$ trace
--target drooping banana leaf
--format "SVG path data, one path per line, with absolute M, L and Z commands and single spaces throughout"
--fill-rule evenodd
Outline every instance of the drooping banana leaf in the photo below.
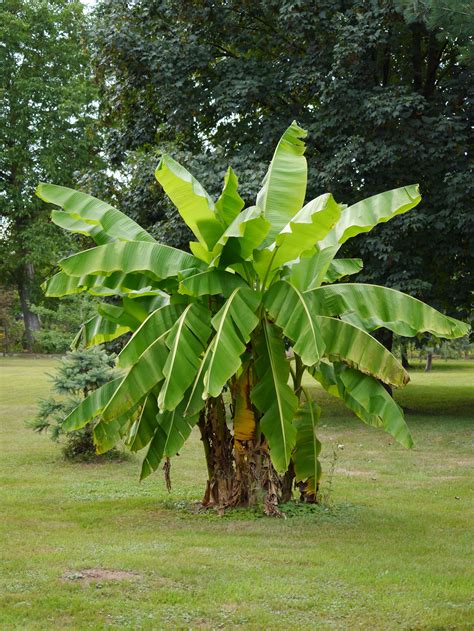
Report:
M 132 314 L 127 312 L 123 305 L 117 305 L 106 303 L 100 303 L 97 308 L 99 315 L 120 326 L 126 327 L 134 332 L 140 325 L 142 323 Z
M 328 271 L 334 258 L 340 246 L 332 246 L 325 248 L 310 255 L 302 257 L 298 262 L 291 264 L 289 271 L 286 276 L 291 283 L 301 291 L 305 291 L 314 288 L 319 287 L 326 277 Z
M 216 332 L 208 368 L 204 378 L 204 390 L 203 397 L 217 397 L 225 384 L 237 371 L 241 365 L 241 357 L 250 339 L 250 335 L 260 321 L 255 312 L 261 300 L 258 294 L 247 287 L 242 287 L 234 290 L 223 306 L 212 319 L 212 325 Z
M 264 178 L 262 187 L 257 196 L 256 205 L 262 210 L 265 217 L 271 225 L 265 244 L 266 246 L 273 241 L 275 237 L 303 206 L 306 191 L 307 179 L 307 164 L 304 155 L 305 145 L 302 139 L 307 136 L 307 132 L 293 122 L 280 139 L 267 172 Z
M 387 349 L 368 333 L 348 323 L 334 318 L 322 316 L 316 316 L 325 345 L 324 355 L 332 361 L 340 361 L 366 374 L 372 375 L 381 381 L 393 387 L 399 387 L 409 382 L 409 376 L 400 363 Z
M 154 280 L 164 279 L 175 276 L 182 270 L 193 267 L 202 268 L 203 263 L 190 254 L 174 248 L 160 244 L 134 241 L 135 242 L 119 242 L 98 246 L 71 256 L 60 261 L 60 266 L 69 276 L 100 275 L 108 275 L 118 271 L 125 274 L 140 272 Z
M 285 281 L 278 281 L 269 289 L 264 298 L 264 303 L 268 312 L 287 337 L 293 342 L 293 349 L 301 358 L 305 365 L 310 366 L 318 362 L 324 350 L 325 344 L 320 332 L 318 323 L 311 311 L 311 306 L 303 294 L 296 287 Z
M 93 439 L 97 454 L 101 454 L 105 453 L 116 446 L 127 434 L 138 406 L 136 406 L 126 413 L 107 423 L 100 421 L 94 426 L 93 433 Z
M 160 463 L 164 457 L 170 458 L 177 454 L 184 444 L 191 432 L 198 419 L 198 415 L 192 416 L 184 416 L 185 399 L 174 410 L 165 412 L 158 414 L 157 419 L 158 424 L 143 461 L 141 471 L 140 480 L 145 479 L 159 467 Z
M 157 416 L 159 412 L 156 395 L 151 391 L 146 397 L 137 419 L 134 422 L 127 438 L 127 444 L 132 452 L 139 451 L 149 444 L 153 437 L 158 424 Z
M 169 332 L 186 307 L 186 304 L 170 304 L 162 307 L 152 312 L 136 331 L 127 344 L 122 350 L 118 357 L 118 365 L 124 368 L 129 367 L 136 363 L 144 351 L 158 338 Z
M 238 178 L 230 166 L 226 173 L 224 181 L 224 187 L 222 192 L 215 205 L 215 207 L 217 214 L 225 226 L 229 226 L 238 215 L 244 206 L 244 202 L 237 191 L 238 187 Z
M 267 247 L 255 253 L 255 267 L 261 279 L 265 277 L 271 278 L 273 271 L 278 269 L 287 262 L 298 259 L 302 253 L 312 249 L 316 243 L 324 238 L 335 225 L 341 214 L 341 206 L 337 204 L 331 194 L 324 194 L 313 200 L 304 206 L 275 237 L 275 241 Z
M 127 295 L 122 298 L 122 305 L 125 312 L 141 323 L 148 318 L 149 314 L 158 309 L 171 303 L 169 295 L 160 291 L 155 294 L 149 295 Z
M 90 235 L 98 245 L 117 240 L 122 241 L 142 241 L 154 243 L 155 239 L 135 222 L 112 206 L 90 195 L 64 187 L 50 184 L 40 183 L 36 190 L 36 195 L 46 202 L 54 204 L 62 208 L 64 212 L 60 211 L 52 211 L 52 221 L 63 228 L 72 232 Z
M 216 268 L 211 268 L 205 271 L 196 270 L 191 275 L 187 275 L 180 280 L 179 287 L 180 294 L 195 296 L 223 294 L 226 298 L 238 287 L 246 286 L 244 280 L 237 274 Z
M 182 400 L 186 391 L 193 381 L 199 368 L 201 356 L 205 349 L 211 331 L 210 324 L 210 314 L 208 310 L 196 303 L 188 305 L 167 336 L 166 343 L 169 349 L 169 354 L 163 369 L 165 378 L 158 399 L 160 411 L 173 410 Z
M 358 273 L 363 267 L 363 261 L 359 258 L 341 258 L 337 259 L 333 259 L 328 268 L 323 283 L 333 283 L 347 276 Z
M 64 420 L 61 427 L 64 432 L 69 432 L 80 429 L 99 416 L 122 381 L 122 377 L 118 377 L 91 392 Z
M 413 440 L 405 421 L 402 410 L 381 384 L 374 378 L 337 362 L 332 365 L 321 362 L 320 366 L 309 369 L 310 373 L 314 376 L 329 393 L 338 398 L 365 423 L 371 426 L 382 428 L 396 439 L 399 443 L 408 448 L 413 447 Z
M 111 321 L 107 318 L 100 315 L 96 315 L 84 323 L 82 325 L 78 333 L 71 344 L 71 349 L 77 349 L 81 344 L 87 348 L 93 346 L 99 345 L 105 342 L 113 340 L 130 331 L 130 327 L 121 325 Z
M 198 181 L 181 165 L 168 155 L 164 154 L 161 159 L 155 172 L 156 178 L 176 207 L 181 216 L 202 245 L 206 246 L 208 250 L 212 250 L 224 231 L 225 226 L 220 220 L 215 211 L 215 206 L 213 201 Z
M 423 332 L 427 332 L 437 336 L 449 339 L 461 337 L 467 334 L 470 326 L 462 322 L 442 314 L 433 308 L 418 300 L 408 295 L 390 288 L 374 285 L 354 283 L 344 283 L 332 286 L 324 286 L 308 293 L 314 313 L 327 316 L 346 316 L 344 319 L 368 331 L 372 331 L 382 327 L 386 328 L 401 336 L 411 337 Z
M 138 360 L 130 369 L 121 382 L 101 414 L 102 418 L 105 422 L 111 421 L 118 416 L 125 413 L 132 408 L 147 394 L 164 379 L 164 368 L 168 355 L 168 349 L 165 343 L 164 335 L 154 341 L 141 355 Z
M 321 467 L 318 457 L 321 450 L 321 444 L 316 435 L 316 427 L 319 421 L 320 413 L 320 408 L 315 402 L 309 399 L 297 409 L 295 416 L 294 425 L 296 429 L 296 443 L 292 458 L 294 465 L 296 482 L 306 482 L 306 492 L 310 494 L 316 493 L 316 487 L 321 475 Z
M 296 440 L 296 430 L 293 424 L 293 420 L 298 403 L 297 398 L 288 384 L 290 367 L 285 355 L 285 350 L 282 336 L 275 325 L 263 321 L 263 335 L 257 337 L 255 343 L 255 349 L 257 356 L 255 367 L 258 381 L 251 391 L 251 400 L 256 407 L 263 415 L 260 421 L 260 427 L 269 443 L 271 460 L 277 472 L 281 473 L 287 470 Z
M 57 210 L 52 210 L 51 215 L 51 220 L 59 227 L 75 234 L 80 234 L 92 238 L 97 245 L 113 242 L 115 239 L 107 234 L 103 229 L 100 223 L 95 222 L 93 223 L 79 219 L 77 215 Z
M 204 384 L 204 378 L 209 366 L 215 341 L 215 336 L 209 344 L 202 358 L 199 368 L 189 392 L 189 396 L 185 399 L 186 405 L 184 409 L 184 416 L 193 416 L 199 413 L 205 405 L 205 401 L 203 397 L 205 385 Z
M 157 286 L 156 282 L 149 277 L 138 274 L 122 274 L 120 271 L 114 272 L 108 276 L 93 275 L 75 276 L 70 276 L 63 271 L 61 271 L 49 278 L 42 286 L 47 297 L 60 297 L 68 295 L 77 294 L 86 291 L 92 295 L 99 296 L 111 296 L 115 295 L 122 296 L 134 296 L 153 295 L 157 294 L 161 291 Z
M 338 222 L 334 228 L 319 244 L 320 249 L 334 245 L 345 243 L 348 239 L 370 230 L 380 223 L 386 222 L 395 216 L 407 212 L 417 205 L 421 200 L 419 185 L 415 184 L 391 190 L 372 196 L 344 209 Z

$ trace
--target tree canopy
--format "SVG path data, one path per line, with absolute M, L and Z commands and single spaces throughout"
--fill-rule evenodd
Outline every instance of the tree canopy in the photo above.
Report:
M 101 89 L 103 123 L 108 129 L 108 153 L 120 169 L 127 162 L 134 186 L 130 193 L 138 220 L 148 226 L 164 218 L 158 212 L 162 198 L 152 182 L 152 166 L 156 160 L 155 145 L 167 148 L 196 173 L 209 191 L 217 194 L 222 154 L 226 156 L 244 184 L 239 194 L 248 202 L 256 192 L 265 166 L 282 129 L 295 118 L 310 132 L 308 192 L 310 199 L 325 190 L 350 203 L 388 187 L 396 188 L 406 181 L 419 181 L 424 198 L 423 206 L 378 228 L 366 239 L 356 239 L 346 250 L 351 255 L 361 254 L 366 262 L 361 278 L 406 290 L 450 312 L 464 314 L 470 305 L 470 274 L 474 264 L 470 236 L 473 227 L 469 204 L 472 194 L 469 93 L 472 88 L 472 12 L 467 1 L 438 2 L 327 0 L 316 3 L 305 0 L 251 2 L 247 0 L 216 2 L 177 0 L 145 0 L 113 2 L 102 0 L 97 10 L 94 62 Z M 173 239 L 177 239 L 175 215 Z
M 50 223 L 48 210 L 33 194 L 39 179 L 54 179 L 67 184 L 78 178 L 78 173 L 98 165 L 96 138 L 91 127 L 96 119 L 95 90 L 92 86 L 86 35 L 86 20 L 80 0 L 6 0 L 0 4 L 0 145 L 0 199 L 1 225 L 0 256 L 2 260 L 1 283 L 18 289 L 24 318 L 28 346 L 32 344 L 32 330 L 38 326 L 37 317 L 30 311 L 30 303 L 37 286 L 35 268 L 43 278 L 53 265 L 55 257 L 65 250 L 64 236 Z

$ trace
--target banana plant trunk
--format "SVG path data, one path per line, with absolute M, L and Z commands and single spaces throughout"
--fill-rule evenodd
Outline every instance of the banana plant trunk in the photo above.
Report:
M 267 441 L 259 430 L 258 416 L 250 400 L 250 393 L 252 386 L 252 368 L 249 364 L 244 370 L 241 376 L 232 384 L 232 405 L 228 407 L 232 411 L 233 435 L 227 424 L 228 413 L 222 396 L 209 399 L 198 422 L 207 464 L 208 478 L 202 504 L 206 508 L 214 508 L 221 511 L 233 507 L 254 507 L 262 503 L 266 514 L 280 516 L 278 505 L 281 498 L 281 479 L 277 474 L 271 462 Z

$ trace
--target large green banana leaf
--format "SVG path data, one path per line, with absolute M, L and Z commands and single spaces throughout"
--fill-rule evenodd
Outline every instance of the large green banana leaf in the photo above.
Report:
M 94 426 L 93 433 L 93 438 L 96 451 L 99 455 L 105 453 L 116 446 L 127 434 L 136 411 L 137 406 L 126 413 L 107 423 L 100 421 Z
M 333 245 L 345 243 L 348 239 L 370 230 L 380 223 L 386 222 L 395 216 L 407 212 L 417 205 L 421 200 L 419 185 L 415 184 L 391 190 L 372 196 L 344 209 L 338 222 L 333 230 L 319 244 L 320 249 Z
M 400 363 L 387 349 L 368 333 L 350 324 L 334 318 L 322 316 L 315 316 L 325 343 L 324 355 L 332 361 L 340 361 L 366 374 L 372 375 L 381 381 L 393 387 L 399 387 L 409 382 L 409 376 Z
M 232 168 L 230 166 L 226 173 L 224 181 L 224 187 L 222 192 L 215 205 L 216 212 L 224 225 L 227 226 L 231 224 L 244 207 L 244 202 L 237 191 L 238 187 L 238 179 Z
M 222 266 L 227 266 L 237 262 L 251 260 L 254 249 L 261 245 L 270 228 L 270 223 L 263 215 L 262 210 L 256 206 L 251 206 L 242 211 L 228 227 L 220 239 L 219 243 L 222 247 L 222 252 L 220 256 L 220 262 Z
M 260 426 L 269 444 L 272 462 L 277 472 L 282 473 L 287 470 L 296 441 L 296 430 L 293 424 L 293 420 L 298 404 L 298 400 L 288 383 L 290 367 L 285 355 L 285 349 L 281 333 L 276 326 L 264 320 L 262 328 L 263 334 L 258 336 L 255 341 L 255 348 L 257 356 L 255 367 L 258 381 L 251 391 L 251 400 L 256 407 L 263 415 L 260 421 Z
M 111 421 L 115 418 L 131 409 L 147 394 L 164 379 L 164 368 L 168 355 L 168 349 L 165 343 L 165 335 L 156 339 L 141 355 L 138 360 L 130 369 L 121 382 L 101 414 L 102 418 L 105 422 Z
M 335 316 L 348 315 L 344 319 L 363 328 L 368 331 L 372 331 L 382 327 L 386 328 L 401 336 L 411 337 L 422 332 L 427 332 L 437 336 L 450 339 L 465 336 L 469 330 L 468 325 L 453 318 L 444 315 L 422 302 L 408 295 L 390 288 L 374 285 L 354 283 L 344 283 L 331 286 L 324 286 L 308 293 L 314 313 L 327 316 Z
M 363 267 L 363 261 L 359 258 L 340 258 L 338 259 L 333 259 L 328 268 L 323 281 L 325 283 L 334 283 L 344 277 L 358 273 Z
M 316 487 L 321 475 L 321 467 L 318 457 L 321 450 L 321 444 L 316 435 L 316 427 L 319 421 L 320 413 L 320 407 L 313 401 L 309 398 L 303 405 L 299 407 L 295 414 L 294 425 L 296 429 L 296 443 L 292 458 L 294 465 L 296 482 L 307 482 L 306 492 L 310 493 L 316 493 Z
M 182 218 L 200 242 L 210 250 L 214 247 L 225 229 L 225 225 L 220 220 L 215 211 L 215 206 L 213 201 L 198 181 L 181 165 L 168 155 L 164 154 L 161 159 L 155 172 L 156 178 L 176 207 Z
M 240 367 L 242 362 L 241 357 L 250 339 L 250 335 L 260 321 L 255 313 L 260 303 L 260 296 L 249 288 L 242 287 L 234 290 L 223 306 L 212 319 L 212 325 L 216 331 L 209 365 L 204 378 L 204 391 L 203 396 L 206 400 L 207 396 L 217 397 L 226 383 L 237 371 Z
M 307 179 L 307 164 L 304 156 L 305 144 L 301 139 L 307 137 L 307 132 L 293 122 L 280 139 L 267 172 L 263 181 L 263 185 L 257 196 L 256 205 L 262 210 L 265 217 L 271 225 L 265 244 L 266 246 L 273 241 L 275 237 L 303 206 L 306 191 Z
M 107 234 L 103 229 L 100 223 L 89 223 L 77 218 L 77 216 L 66 212 L 56 210 L 52 210 L 50 217 L 54 224 L 63 229 L 76 234 L 81 234 L 91 238 L 97 245 L 101 245 L 107 243 L 115 241 L 115 239 Z
M 126 313 L 132 316 L 141 323 L 148 318 L 149 314 L 157 309 L 168 305 L 170 301 L 169 295 L 158 290 L 156 293 L 151 295 L 125 296 L 122 299 L 122 305 Z
M 80 429 L 99 416 L 122 381 L 122 377 L 118 377 L 93 391 L 73 410 L 69 414 L 64 420 L 62 424 L 62 431 L 68 432 Z
M 275 241 L 268 247 L 255 253 L 256 269 L 261 279 L 265 277 L 271 278 L 273 271 L 278 269 L 286 263 L 299 258 L 302 253 L 312 249 L 316 243 L 324 238 L 335 225 L 341 214 L 341 206 L 337 204 L 331 194 L 324 194 L 313 200 L 304 206 L 275 237 Z
M 141 321 L 132 314 L 127 312 L 123 305 L 121 306 L 108 303 L 100 303 L 97 308 L 99 315 L 120 326 L 129 328 L 130 330 L 134 331 L 141 325 Z
M 95 247 L 71 256 L 60 261 L 60 266 L 69 276 L 100 275 L 107 275 L 119 271 L 125 274 L 140 272 L 149 277 L 156 280 L 164 279 L 175 276 L 182 270 L 193 267 L 202 268 L 204 264 L 193 256 L 180 250 L 157 243 L 133 242 L 118 242 Z
M 194 256 L 205 263 L 209 266 L 215 266 L 219 263 L 219 259 L 223 248 L 222 244 L 219 242 L 211 249 L 209 249 L 204 245 L 198 241 L 190 241 L 189 246 L 191 251 Z
M 355 413 L 363 422 L 371 426 L 382 428 L 396 439 L 399 443 L 408 448 L 413 447 L 413 440 L 405 421 L 402 410 L 381 384 L 374 378 L 337 362 L 333 366 L 322 362 L 318 367 L 310 368 L 311 373 L 330 394 L 341 399 L 349 409 Z
M 289 271 L 286 276 L 291 283 L 301 291 L 305 291 L 314 288 L 319 287 L 325 279 L 332 262 L 340 246 L 332 246 L 325 248 L 310 255 L 302 257 L 299 261 L 291 264 Z
M 123 348 L 118 357 L 118 365 L 124 368 L 132 366 L 153 342 L 169 332 L 186 307 L 186 304 L 170 304 L 162 307 L 152 312 L 136 331 L 125 347 Z
M 77 294 L 86 291 L 92 295 L 101 296 L 123 295 L 132 296 L 154 295 L 161 292 L 154 281 L 148 277 L 137 273 L 133 274 L 122 274 L 120 271 L 114 272 L 109 276 L 92 275 L 76 276 L 70 276 L 62 271 L 49 278 L 42 286 L 46 296 L 51 297 L 60 297 L 68 295 Z
M 151 296 L 139 297 L 132 300 L 126 297 L 122 298 L 122 305 L 107 303 L 102 303 L 98 304 L 98 311 L 99 315 L 104 317 L 111 322 L 134 331 L 138 329 L 144 320 L 148 318 L 148 314 L 165 305 L 169 300 L 168 296 L 161 294 Z
M 164 457 L 170 458 L 177 454 L 189 436 L 198 419 L 198 415 L 192 416 L 184 416 L 184 406 L 186 399 L 173 410 L 158 414 L 157 419 L 158 424 L 143 461 L 141 471 L 140 480 L 143 480 L 156 470 Z
M 238 287 L 246 286 L 245 281 L 237 274 L 216 268 L 211 268 L 205 271 L 195 270 L 189 275 L 183 276 L 180 275 L 179 292 L 184 295 L 199 296 L 205 295 L 209 296 L 221 294 L 227 297 Z
M 136 223 L 124 214 L 108 204 L 90 195 L 64 187 L 50 184 L 40 183 L 36 190 L 36 194 L 43 200 L 61 207 L 64 211 L 53 211 L 52 216 L 53 222 L 65 229 L 75 233 L 86 234 L 94 239 L 96 243 L 100 245 L 114 240 L 127 241 L 136 241 L 155 242 L 154 238 Z
M 71 344 L 71 348 L 76 349 L 82 344 L 86 348 L 93 346 L 99 345 L 105 342 L 113 340 L 130 331 L 130 328 L 111 321 L 107 318 L 100 315 L 96 315 L 84 323 L 83 323 L 78 333 Z
M 264 303 L 268 312 L 276 323 L 293 343 L 293 349 L 301 358 L 305 365 L 310 366 L 318 362 L 324 350 L 324 341 L 319 330 L 319 325 L 312 313 L 310 303 L 298 289 L 286 281 L 279 281 L 270 288 L 264 298 Z
M 169 349 L 169 354 L 163 369 L 165 378 L 158 399 L 160 411 L 173 410 L 182 400 L 186 391 L 194 380 L 200 364 L 200 358 L 204 351 L 211 332 L 209 311 L 197 303 L 192 303 L 186 307 L 184 311 L 176 322 L 166 338 L 166 343 Z
M 146 397 L 139 414 L 137 418 L 130 429 L 126 442 L 131 451 L 135 452 L 142 449 L 149 444 L 153 437 L 158 424 L 157 416 L 159 412 L 156 395 L 151 391 Z
M 205 405 L 204 394 L 205 386 L 204 379 L 211 359 L 215 341 L 215 336 L 210 342 L 202 358 L 199 368 L 189 392 L 189 396 L 186 400 L 186 406 L 184 409 L 184 416 L 193 416 L 200 412 Z

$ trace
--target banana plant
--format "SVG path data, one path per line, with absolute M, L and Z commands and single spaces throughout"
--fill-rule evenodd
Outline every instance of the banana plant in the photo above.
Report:
M 381 327 L 407 337 L 427 332 L 439 337 L 454 338 L 467 334 L 468 325 L 442 314 L 418 300 L 393 289 L 345 281 L 362 268 L 362 260 L 336 257 L 340 248 L 349 239 L 414 208 L 422 200 L 416 183 L 390 190 L 347 206 L 326 193 L 306 202 L 307 168 L 304 139 L 307 133 L 293 122 L 280 139 L 254 204 L 246 207 L 238 192 L 238 179 L 230 167 L 226 173 L 221 195 L 215 201 L 184 167 L 165 154 L 156 168 L 156 178 L 195 236 L 189 253 L 161 244 L 118 209 L 83 193 L 52 184 L 39 184 L 38 196 L 59 208 L 52 211 L 52 221 L 66 230 L 91 237 L 96 246 L 59 261 L 59 271 L 43 285 L 48 296 L 62 296 L 85 291 L 104 298 L 95 317 L 83 324 L 74 344 L 92 346 L 129 334 L 117 361 L 123 375 L 90 394 L 64 421 L 67 432 L 93 423 L 97 452 L 106 451 L 122 440 L 133 451 L 143 451 L 142 480 L 179 452 L 196 426 L 201 435 L 209 475 L 203 505 L 221 508 L 253 504 L 263 497 L 266 512 L 276 514 L 285 489 L 298 485 L 306 501 L 315 501 L 321 472 L 317 428 L 320 410 L 307 383 L 313 379 L 340 400 L 364 423 L 384 430 L 409 449 L 414 443 L 401 410 L 384 386 L 403 387 L 410 377 L 397 359 L 371 334 Z

